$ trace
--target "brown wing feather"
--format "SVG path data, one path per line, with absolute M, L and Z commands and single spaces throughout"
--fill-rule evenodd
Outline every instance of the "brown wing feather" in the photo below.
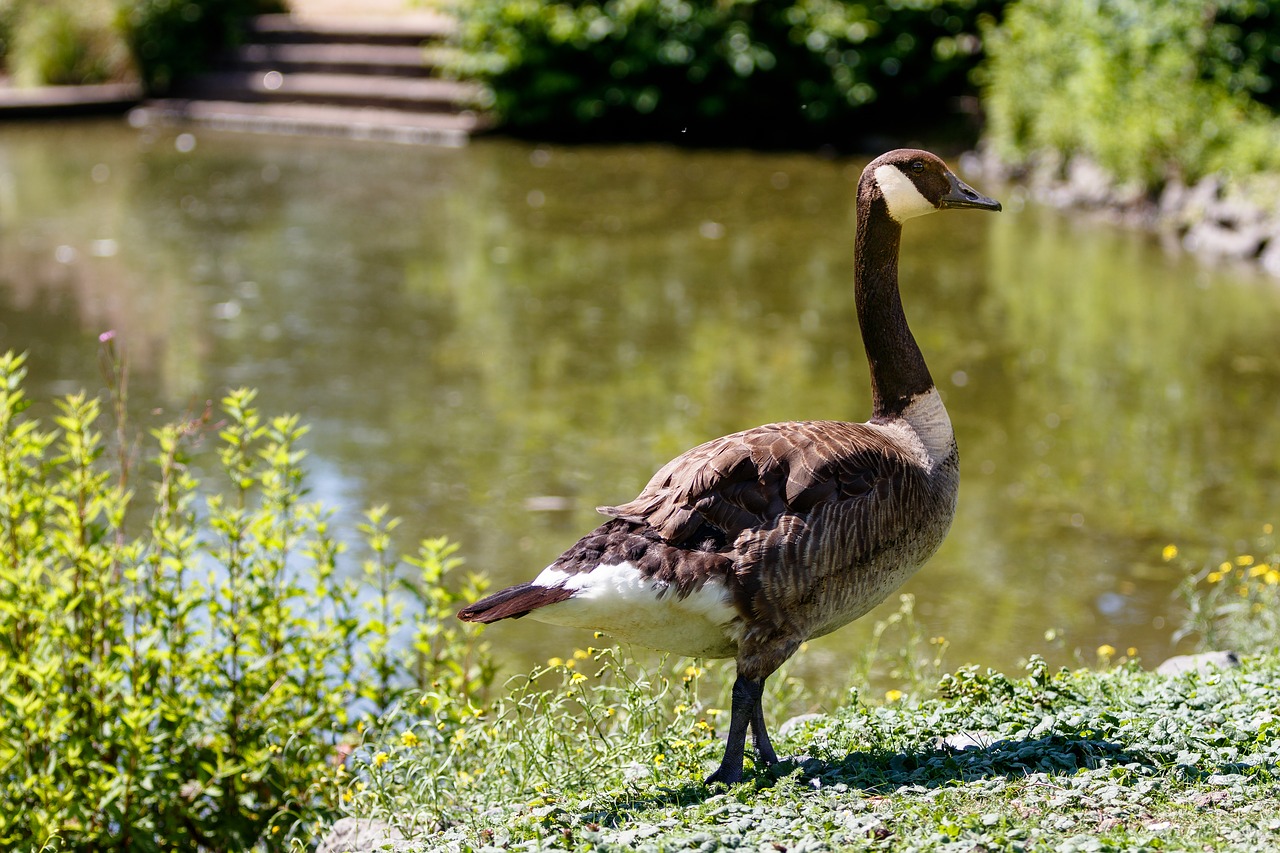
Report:
M 865 571 L 882 551 L 924 560 L 942 538 L 954 507 L 954 487 L 927 475 L 918 459 L 896 443 L 901 437 L 873 425 L 836 422 L 793 422 L 767 425 L 707 442 L 677 457 L 657 472 L 638 497 L 622 506 L 599 508 L 604 513 L 651 529 L 672 546 L 689 548 L 691 539 L 705 536 L 708 523 L 724 534 L 724 555 L 732 559 L 738 607 L 751 616 L 759 647 L 781 647 L 765 635 L 805 636 L 832 629 L 883 598 L 902 578 L 890 578 L 887 571 Z M 938 518 L 933 528 L 902 523 L 916 518 Z M 884 560 L 891 568 L 904 561 Z
M 667 542 L 680 544 L 707 520 L 726 533 L 731 541 L 745 530 L 763 527 L 784 514 L 805 514 L 824 502 L 853 500 L 869 495 L 878 480 L 894 476 L 910 465 L 888 435 L 866 424 L 815 421 L 772 424 L 719 438 L 689 450 L 660 469 L 635 499 L 619 506 L 599 508 L 600 513 L 652 525 Z

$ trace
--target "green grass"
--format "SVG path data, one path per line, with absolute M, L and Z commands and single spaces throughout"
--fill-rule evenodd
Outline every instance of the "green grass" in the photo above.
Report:
M 1251 657 L 1237 670 L 1166 677 L 1129 664 L 1112 669 L 1051 672 L 1035 657 L 1019 679 L 967 667 L 941 679 L 937 698 L 917 703 L 868 704 L 853 694 L 839 711 L 806 723 L 778 740 L 783 763 L 769 771 L 751 770 L 740 787 L 707 789 L 700 780 L 717 760 L 721 743 L 710 734 L 716 723 L 681 682 L 678 666 L 623 681 L 610 652 L 600 675 L 576 676 L 576 670 L 551 667 L 489 712 L 473 711 L 470 721 L 431 700 L 432 714 L 403 714 L 361 752 L 346 800 L 353 814 L 389 819 L 412 838 L 416 849 L 708 849 L 728 847 L 786 851 L 845 848 L 897 850 L 1259 850 L 1280 848 L 1280 720 L 1280 655 Z M 954 749 L 941 739 L 966 735 L 982 738 L 983 748 Z M 643 718 L 610 728 L 600 722 L 634 715 Z M 603 681 L 602 692 L 579 689 Z
M 1100 670 L 1051 671 L 1034 656 L 1021 679 L 967 668 L 942 676 L 942 638 L 927 639 L 908 598 L 878 626 L 849 677 L 860 688 L 822 697 L 784 670 L 770 680 L 766 703 L 785 762 L 729 790 L 701 784 L 720 757 L 731 665 L 668 659 L 640 666 L 611 648 L 578 650 L 490 690 L 495 665 L 481 633 L 452 617 L 459 604 L 484 594 L 484 578 L 459 575 L 454 545 L 428 538 L 411 558 L 396 550 L 395 520 L 382 507 L 367 511 L 358 566 L 347 566 L 326 509 L 306 500 L 297 418 L 261 416 L 248 389 L 230 392 L 221 407 L 156 430 L 145 445 L 129 436 L 124 360 L 110 335 L 102 339 L 107 404 L 79 393 L 48 404 L 26 398 L 24 357 L 0 353 L 0 707 L 0 846 L 7 850 L 300 849 L 340 814 L 387 819 L 422 849 L 805 849 L 1260 850 L 1280 848 L 1278 745 L 1280 562 L 1272 524 L 1237 553 L 1186 566 L 1186 630 L 1205 644 L 1249 654 L 1242 669 L 1168 678 L 1145 672 L 1132 660 L 1111 668 L 1114 648 L 1097 649 Z M 782 732 L 778 722 L 815 704 L 835 711 Z M 947 747 L 958 736 L 980 740 L 981 748 Z M 211 464 L 194 464 L 197 443 Z
M 1280 850 L 1280 649 L 1275 628 L 1280 605 L 1280 556 L 1272 524 L 1266 524 L 1240 555 L 1213 554 L 1203 566 L 1166 545 L 1163 559 L 1184 564 L 1185 635 L 1195 635 L 1201 649 L 1234 649 L 1245 656 L 1241 668 L 1162 676 L 1107 646 L 1097 649 L 1096 668 L 1052 671 L 1034 655 L 1020 678 L 967 666 L 942 675 L 942 649 L 917 624 L 910 597 L 873 631 L 874 641 L 850 672 L 851 690 L 819 697 L 784 670 L 768 682 L 766 703 L 782 763 L 766 771 L 748 766 L 745 783 L 728 790 L 701 783 L 720 758 L 732 665 L 673 660 L 646 666 L 625 661 L 617 650 L 588 648 L 509 681 L 492 704 L 473 705 L 454 691 L 429 692 L 378 721 L 354 755 L 339 799 L 348 815 L 385 820 L 411 839 L 405 850 L 562 849 L 710 850 L 727 847 L 772 850 Z M 835 711 L 780 730 L 779 722 L 816 704 Z M 864 685 L 885 683 L 902 687 L 882 692 Z

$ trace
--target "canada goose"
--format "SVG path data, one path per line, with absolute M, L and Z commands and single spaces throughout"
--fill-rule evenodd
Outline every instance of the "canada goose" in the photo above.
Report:
M 905 317 L 898 288 L 898 257 L 902 222 L 939 209 L 966 208 L 999 211 L 1002 206 L 961 182 L 936 155 L 921 150 L 899 149 L 876 158 L 862 171 L 857 194 L 855 301 L 871 375 L 873 413 L 869 423 L 817 421 L 770 424 L 719 438 L 691 449 L 665 465 L 632 502 L 598 510 L 611 518 L 573 545 L 530 582 L 506 588 L 460 611 L 461 620 L 486 623 L 528 615 L 547 623 L 600 630 L 623 641 L 694 657 L 736 657 L 730 727 L 722 763 L 706 781 L 733 784 L 741 779 L 747 727 L 751 727 L 758 761 L 767 766 L 777 762 L 760 705 L 764 681 L 808 639 L 826 634 L 865 614 L 908 578 L 934 553 L 952 524 L 958 489 L 958 454 L 951 423 Z

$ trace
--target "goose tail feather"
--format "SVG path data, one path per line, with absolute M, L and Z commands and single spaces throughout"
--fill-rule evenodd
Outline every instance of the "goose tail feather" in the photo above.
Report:
M 457 614 L 459 619 L 466 622 L 489 623 L 508 618 L 520 618 L 539 608 L 571 598 L 574 591 L 561 587 L 538 586 L 531 583 L 524 583 L 501 590 L 463 609 Z

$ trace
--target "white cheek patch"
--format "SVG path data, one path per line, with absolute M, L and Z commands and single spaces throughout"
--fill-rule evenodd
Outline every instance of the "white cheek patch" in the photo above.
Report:
M 936 206 L 921 194 L 911 179 L 894 165 L 882 165 L 875 170 L 875 179 L 885 200 L 891 217 L 898 223 L 937 211 Z

